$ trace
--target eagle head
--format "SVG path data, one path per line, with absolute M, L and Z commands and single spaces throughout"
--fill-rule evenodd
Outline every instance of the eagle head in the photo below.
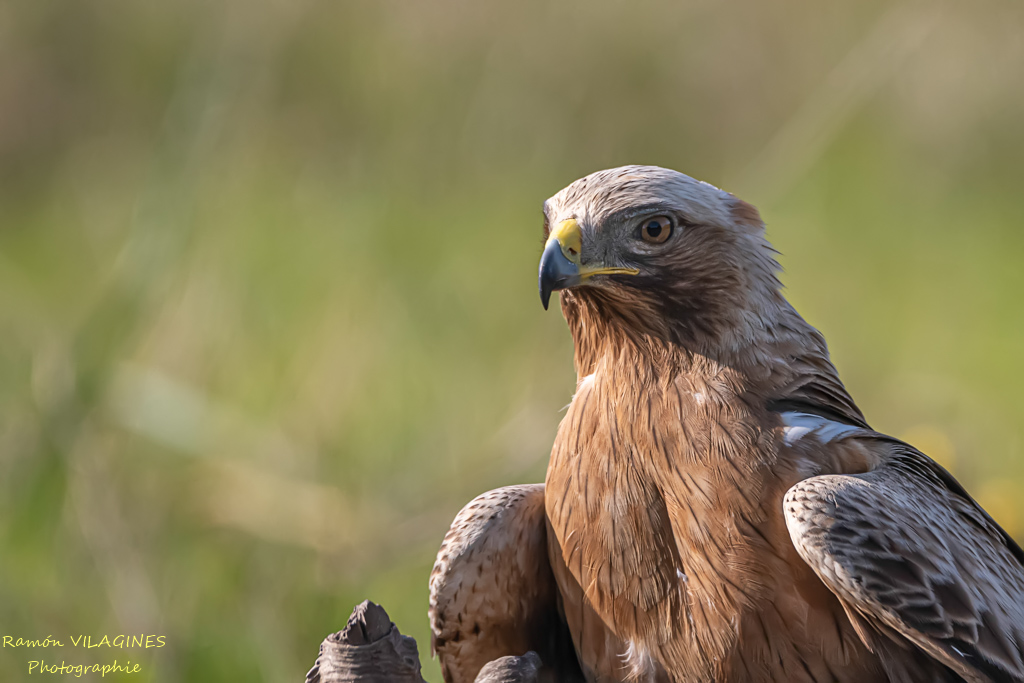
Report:
M 623 322 L 634 331 L 672 341 L 708 344 L 763 314 L 769 304 L 781 300 L 774 251 L 764 237 L 764 225 L 756 209 L 725 191 L 675 171 L 653 166 L 626 166 L 593 173 L 570 184 L 544 203 L 545 245 L 539 268 L 539 294 L 546 309 L 552 291 L 562 290 L 562 309 L 570 323 L 586 311 L 605 322 Z

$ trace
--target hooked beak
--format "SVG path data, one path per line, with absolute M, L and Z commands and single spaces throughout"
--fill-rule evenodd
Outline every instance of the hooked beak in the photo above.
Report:
M 552 292 L 585 283 L 590 277 L 600 274 L 623 274 L 636 275 L 639 271 L 633 268 L 607 267 L 602 264 L 581 265 L 581 240 L 580 227 L 576 219 L 568 219 L 560 224 L 550 235 L 541 257 L 539 271 L 539 288 L 542 305 L 547 309 Z

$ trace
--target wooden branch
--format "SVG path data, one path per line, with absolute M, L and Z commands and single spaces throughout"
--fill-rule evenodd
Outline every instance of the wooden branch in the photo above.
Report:
M 420 664 L 417 646 L 413 638 L 401 634 L 381 606 L 365 600 L 354 609 L 344 629 L 327 637 L 321 644 L 319 657 L 306 677 L 306 683 L 425 683 L 420 672 Z
M 369 601 L 365 601 L 355 607 L 344 629 L 327 637 L 321 644 L 318 658 L 306 677 L 306 683 L 425 683 L 422 677 L 417 645 L 413 638 L 402 635 L 382 607 Z M 540 679 L 541 660 L 537 654 L 531 651 L 522 656 L 508 656 L 497 659 L 484 666 L 474 683 L 537 683 Z

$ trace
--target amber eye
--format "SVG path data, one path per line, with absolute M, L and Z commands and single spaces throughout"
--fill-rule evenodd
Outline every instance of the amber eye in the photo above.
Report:
M 672 230 L 672 223 L 670 218 L 666 216 L 656 216 L 645 220 L 640 229 L 640 237 L 646 242 L 654 244 L 659 244 L 663 243 L 670 237 Z

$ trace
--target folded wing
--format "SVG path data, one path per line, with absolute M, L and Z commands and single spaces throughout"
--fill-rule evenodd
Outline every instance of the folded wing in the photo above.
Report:
M 541 680 L 574 681 L 580 677 L 568 630 L 559 612 L 557 590 L 547 554 L 543 484 L 504 487 L 479 495 L 459 512 L 444 539 L 431 575 L 429 616 L 432 630 L 431 651 L 438 656 L 446 683 L 472 683 L 486 664 L 503 657 L 521 657 L 533 650 L 542 661 Z
M 816 476 L 794 485 L 785 496 L 784 511 L 792 540 L 801 556 L 839 598 L 866 645 L 880 655 L 893 680 L 1024 681 L 1024 553 L 945 470 L 917 450 L 901 442 L 861 428 L 827 429 L 827 425 L 805 433 L 793 432 L 803 441 L 794 448 L 870 448 L 879 453 L 881 465 L 865 474 Z M 923 668 L 941 671 L 944 666 L 949 674 L 923 675 Z

